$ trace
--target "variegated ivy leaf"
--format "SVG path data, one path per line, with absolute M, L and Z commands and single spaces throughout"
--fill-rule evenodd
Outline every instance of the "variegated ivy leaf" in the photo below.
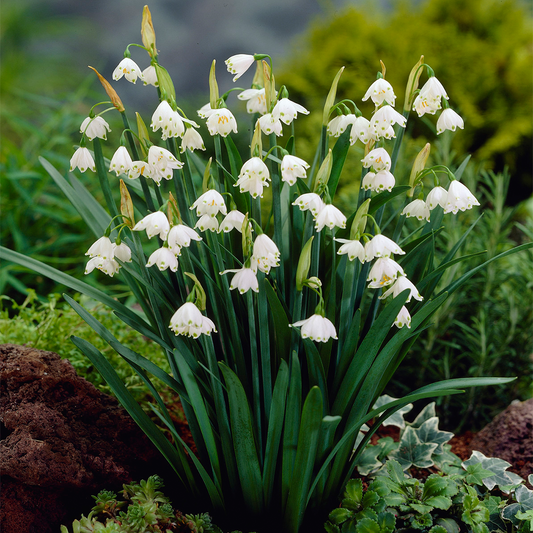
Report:
M 449 441 L 453 437 L 453 433 L 439 430 L 438 427 L 439 421 L 438 417 L 434 416 L 424 421 L 419 427 L 415 429 L 418 437 L 421 443 L 435 443 L 437 446 L 434 453 L 437 454 L 441 454 L 444 452 L 443 445 Z
M 511 465 L 510 463 L 498 458 L 489 458 L 480 452 L 478 451 L 473 451 L 469 460 L 463 462 L 462 464 L 465 469 L 470 465 L 481 463 L 483 469 L 491 471 L 494 475 L 483 479 L 483 483 L 490 491 L 496 486 L 501 488 L 506 486 L 519 484 L 524 480 L 516 474 L 506 471 Z
M 512 521 L 515 526 L 519 526 L 520 518 L 516 513 L 528 513 L 529 511 L 533 511 L 533 491 L 529 490 L 526 486 L 520 485 L 515 491 L 515 498 L 517 502 L 510 505 L 504 508 L 502 515 L 503 519 Z
M 416 429 L 420 427 L 426 421 L 431 418 L 436 417 L 435 401 L 430 403 L 431 404 L 426 405 L 423 409 L 417 416 L 413 422 L 407 424 Z
M 383 464 L 378 458 L 381 449 L 377 446 L 367 446 L 361 454 L 356 462 L 359 473 L 363 476 L 367 476 L 371 472 L 380 468 Z
M 461 474 L 464 472 L 462 468 L 462 461 L 458 456 L 451 452 L 451 445 L 447 444 L 443 444 L 443 454 L 434 454 L 432 458 L 437 468 L 446 474 Z
M 389 426 L 391 425 L 396 426 L 402 429 L 407 425 L 404 419 L 404 415 L 412 410 L 414 404 L 408 404 L 401 408 L 383 422 L 382 426 Z M 398 398 L 394 398 L 388 395 L 383 395 L 378 398 L 373 407 L 373 409 L 376 409 L 391 402 L 396 400 Z
M 413 465 L 419 468 L 428 468 L 433 465 L 432 456 L 438 446 L 438 443 L 421 443 L 416 431 L 408 425 L 405 429 L 402 435 L 399 448 L 388 455 L 398 461 L 405 471 Z

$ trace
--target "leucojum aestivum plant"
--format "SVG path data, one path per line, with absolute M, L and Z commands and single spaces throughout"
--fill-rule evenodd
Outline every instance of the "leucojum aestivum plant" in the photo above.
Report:
M 502 378 L 459 379 L 433 383 L 373 410 L 375 402 L 437 308 L 483 264 L 442 289 L 436 290 L 444 270 L 462 259 L 455 256 L 466 234 L 439 265 L 434 260 L 435 242 L 447 219 L 477 204 L 475 196 L 459 181 L 468 159 L 454 171 L 442 166 L 425 168 L 430 149 L 429 143 L 415 159 L 410 177 L 394 175 L 404 131 L 413 109 L 418 116 L 440 112 L 436 132 L 464 127 L 462 119 L 448 105 L 448 95 L 430 67 L 420 59 L 409 75 L 403 114 L 395 110 L 395 95 L 383 68 L 362 99 L 374 101 L 375 111 L 366 119 L 353 101 L 335 102 L 340 69 L 325 100 L 320 142 L 312 165 L 297 156 L 292 124 L 309 113 L 303 106 L 290 100 L 287 87 L 277 87 L 269 55 L 235 55 L 225 62 L 235 81 L 254 64 L 256 71 L 251 88 L 241 90 L 236 98 L 245 102 L 254 124 L 249 153 L 240 154 L 231 136 L 239 128 L 232 112 L 232 91 L 219 96 L 213 63 L 209 77 L 210 101 L 197 112 L 213 139 L 214 153 L 207 161 L 201 127 L 180 109 L 169 73 L 158 62 L 155 33 L 147 6 L 142 19 L 142 46 L 151 63 L 143 72 L 131 57 L 129 45 L 112 78 L 142 82 L 155 92 L 150 132 L 138 114 L 135 125 L 112 85 L 97 73 L 110 101 L 95 105 L 81 126 L 81 140 L 69 168 L 97 173 L 108 210 L 99 205 L 72 173 L 66 180 L 47 160 L 40 160 L 85 220 L 97 239 L 88 250 L 87 274 L 121 275 L 138 304 L 135 309 L 106 293 L 35 260 L 2 248 L 0 257 L 26 266 L 111 307 L 119 319 L 162 347 L 169 360 L 170 375 L 120 342 L 81 306 L 66 294 L 67 301 L 139 374 L 157 401 L 156 413 L 173 437 L 172 441 L 135 402 L 103 355 L 86 340 L 72 336 L 72 340 L 100 371 L 127 410 L 167 460 L 186 490 L 210 503 L 214 516 L 233 515 L 258 530 L 296 533 L 317 516 L 321 524 L 356 467 L 358 457 L 381 421 L 414 400 L 458 393 L 465 387 L 508 382 Z M 361 187 L 351 213 L 342 213 L 333 202 L 347 152 L 354 143 L 364 144 Z M 153 381 L 155 377 L 180 396 L 197 449 L 194 454 L 178 434 Z M 102 142 L 110 128 L 103 115 L 118 110 L 124 127 L 120 144 L 109 163 L 103 157 Z M 354 450 L 354 444 L 361 426 L 373 418 L 376 423 Z M 120 206 L 115 203 L 112 191 L 120 187 Z M 156 240 L 157 248 L 149 254 L 144 249 Z M 97 114 L 94 109 L 104 104 L 113 104 Z M 404 221 L 415 217 L 415 231 Z M 262 197 L 268 188 L 271 200 Z

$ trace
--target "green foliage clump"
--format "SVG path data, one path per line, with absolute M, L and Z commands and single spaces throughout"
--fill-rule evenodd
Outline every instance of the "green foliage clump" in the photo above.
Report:
M 108 394 L 113 393 L 100 374 L 91 363 L 70 341 L 70 335 L 75 335 L 92 340 L 99 350 L 104 353 L 130 391 L 138 401 L 148 400 L 147 389 L 144 384 L 128 363 L 117 354 L 104 340 L 97 336 L 81 317 L 68 305 L 59 301 L 60 295 L 51 295 L 47 301 L 39 301 L 34 290 L 29 292 L 28 296 L 22 305 L 11 302 L 17 314 L 11 318 L 8 309 L 0 309 L 0 343 L 22 344 L 57 353 L 71 362 L 78 374 L 92 383 L 100 390 Z M 160 367 L 168 369 L 168 363 L 161 349 L 132 329 L 124 327 L 108 308 L 85 297 L 78 295 L 75 299 L 91 311 L 106 328 L 122 343 L 153 361 Z M 9 300 L 4 297 L 0 304 Z
M 348 481 L 340 507 L 331 512 L 325 526 L 327 533 L 386 533 L 418 531 L 428 533 L 458 533 L 463 530 L 472 533 L 488 533 L 494 531 L 505 533 L 509 531 L 524 533 L 529 529 L 533 498 L 533 492 L 525 487 L 521 478 L 518 484 L 509 487 L 501 486 L 500 496 L 483 486 L 483 481 L 498 475 L 498 467 L 493 471 L 471 460 L 463 462 L 463 469 L 451 474 L 431 474 L 423 481 L 406 475 L 398 462 L 391 460 L 386 463 L 385 467 L 364 492 L 361 478 Z M 489 461 L 500 461 L 486 458 Z
M 398 97 L 396 107 L 402 110 L 406 80 L 405 75 L 423 54 L 453 99 L 451 105 L 465 120 L 465 130 L 456 132 L 454 144 L 458 151 L 470 153 L 479 161 L 486 161 L 489 168 L 500 170 L 507 165 L 514 176 L 530 187 L 531 165 L 530 152 L 532 133 L 533 54 L 531 44 L 533 37 L 531 18 L 524 5 L 514 0 L 494 1 L 429 0 L 416 5 L 412 2 L 398 3 L 390 13 L 377 12 L 369 6 L 362 8 L 351 7 L 327 20 L 318 21 L 294 50 L 283 71 L 277 77 L 278 82 L 291 88 L 291 97 L 312 111 L 309 122 L 297 125 L 299 141 L 303 134 L 308 140 L 298 145 L 299 155 L 311 155 L 309 148 L 315 145 L 313 135 L 322 116 L 323 96 L 328 91 L 331 81 L 341 66 L 346 67 L 339 83 L 337 97 L 353 99 L 368 119 L 373 109 L 372 101 L 362 103 L 361 99 L 381 68 L 376 59 L 381 59 L 387 67 L 386 77 L 391 83 Z M 435 130 L 433 116 L 415 124 L 412 134 L 422 146 Z

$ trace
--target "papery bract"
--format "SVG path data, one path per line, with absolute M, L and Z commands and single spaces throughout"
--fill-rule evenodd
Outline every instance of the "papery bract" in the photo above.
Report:
M 301 327 L 301 332 L 302 338 L 309 338 L 314 341 L 326 343 L 330 338 L 337 339 L 337 335 L 335 327 L 330 320 L 318 314 L 314 314 L 310 318 L 293 323 L 290 327 Z
M 101 117 L 97 116 L 92 118 L 90 117 L 85 118 L 80 127 L 80 133 L 85 133 L 85 135 L 89 141 L 96 137 L 107 140 L 107 132 L 111 130 L 109 124 Z

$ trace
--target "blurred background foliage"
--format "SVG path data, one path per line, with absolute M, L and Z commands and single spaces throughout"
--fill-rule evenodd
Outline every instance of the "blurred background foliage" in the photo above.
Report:
M 397 2 L 392 9 L 380 11 L 373 2 L 348 8 L 317 20 L 294 44 L 283 61 L 274 60 L 277 83 L 287 85 L 291 98 L 311 110 L 311 114 L 296 121 L 297 155 L 312 160 L 321 125 L 323 104 L 332 80 L 341 65 L 346 67 L 339 85 L 338 98 L 352 98 L 368 118 L 374 104 L 360 101 L 383 62 L 398 98 L 396 108 L 402 109 L 407 75 L 422 53 L 446 88 L 451 106 L 465 118 L 465 130 L 441 135 L 433 145 L 429 164 L 444 164 L 456 169 L 467 152 L 474 155 L 462 180 L 476 192 L 482 206 L 456 217 L 447 215 L 438 253 L 444 255 L 481 212 L 485 212 L 461 251 L 464 255 L 486 250 L 488 258 L 533 238 L 532 205 L 524 202 L 532 193 L 533 38 L 531 5 L 520 0 L 429 0 L 422 2 Z M 95 77 L 80 67 L 77 46 L 67 45 L 77 38 L 81 43 L 93 40 L 96 28 L 86 17 L 58 17 L 48 23 L 44 5 L 28 0 L 3 3 L 0 33 L 0 116 L 1 126 L 0 163 L 0 237 L 2 245 L 32 256 L 98 286 L 105 284 L 118 295 L 123 289 L 120 277 L 83 276 L 86 250 L 94 238 L 37 160 L 42 155 L 67 177 L 70 158 L 79 139 L 79 126 L 93 104 L 106 98 Z M 447 429 L 479 428 L 514 399 L 533 396 L 533 347 L 532 342 L 533 256 L 524 253 L 510 256 L 474 276 L 465 290 L 452 296 L 438 314 L 434 324 L 413 348 L 389 393 L 399 395 L 416 386 L 439 379 L 472 375 L 520 376 L 510 388 L 479 389 L 443 400 L 447 409 L 440 409 Z M 83 329 L 77 316 L 46 295 L 65 290 L 36 274 L 7 263 L 0 265 L 0 292 L 5 295 L 0 323 L 0 342 L 28 343 L 57 352 L 75 362 L 78 371 L 105 389 L 101 379 L 74 354 L 67 337 L 73 333 L 95 337 Z M 404 144 L 396 172 L 397 184 L 407 181 L 414 155 L 434 136 L 436 116 L 418 118 L 413 114 L 408 124 L 410 140 Z M 345 213 L 352 213 L 357 196 L 363 147 L 359 142 L 351 150 L 336 202 Z M 203 92 L 187 93 L 178 103 L 190 115 L 208 99 L 207 72 Z M 103 152 L 111 158 L 121 132 L 120 119 L 108 116 L 113 130 Z M 77 175 L 95 197 L 102 197 L 96 177 L 90 172 Z M 146 340 L 134 336 L 122 339 L 135 350 L 152 355 Z M 477 257 L 447 272 L 456 278 L 483 260 Z M 151 103 L 138 109 L 148 123 L 156 94 L 150 93 Z M 232 94 L 228 101 L 229 108 L 243 112 L 244 106 Z M 113 67 L 101 69 L 108 61 L 101 58 L 95 65 L 110 79 Z M 61 45 L 42 47 L 40 42 L 52 34 Z M 124 83 L 116 86 L 119 93 L 144 90 Z M 244 146 L 250 121 L 240 123 Z M 107 313 L 105 326 L 112 330 L 113 314 Z M 155 5 L 152 12 L 157 32 L 158 11 Z M 220 66 L 217 77 L 230 79 Z M 114 59 L 122 56 L 122 49 L 112 50 Z M 232 52 L 267 51 L 261 49 Z
M 408 73 L 422 54 L 447 90 L 451 107 L 465 119 L 465 130 L 456 132 L 452 146 L 458 153 L 471 153 L 475 161 L 484 162 L 485 168 L 501 171 L 507 166 L 512 176 L 508 202 L 515 204 L 531 195 L 533 127 L 533 21 L 525 3 L 513 0 L 429 0 L 425 2 L 398 2 L 392 11 L 379 11 L 369 3 L 364 8 L 350 7 L 328 19 L 316 21 L 308 33 L 300 39 L 284 63 L 282 72 L 277 72 L 277 83 L 287 85 L 291 97 L 313 111 L 309 120 L 297 122 L 298 147 L 304 157 L 312 157 L 311 147 L 316 145 L 324 99 L 337 70 L 345 66 L 337 91 L 338 100 L 345 98 L 353 99 L 368 119 L 374 107 L 370 100 L 364 103 L 360 100 L 380 69 L 379 59 L 383 61 L 387 69 L 386 78 L 392 85 L 398 98 L 396 108 L 402 110 Z M 434 138 L 436 117 L 426 116 L 421 120 L 410 120 L 408 127 L 416 145 L 408 153 L 418 151 L 429 139 Z M 354 160 L 360 159 L 358 154 L 354 154 Z M 427 78 L 424 73 L 420 84 Z

